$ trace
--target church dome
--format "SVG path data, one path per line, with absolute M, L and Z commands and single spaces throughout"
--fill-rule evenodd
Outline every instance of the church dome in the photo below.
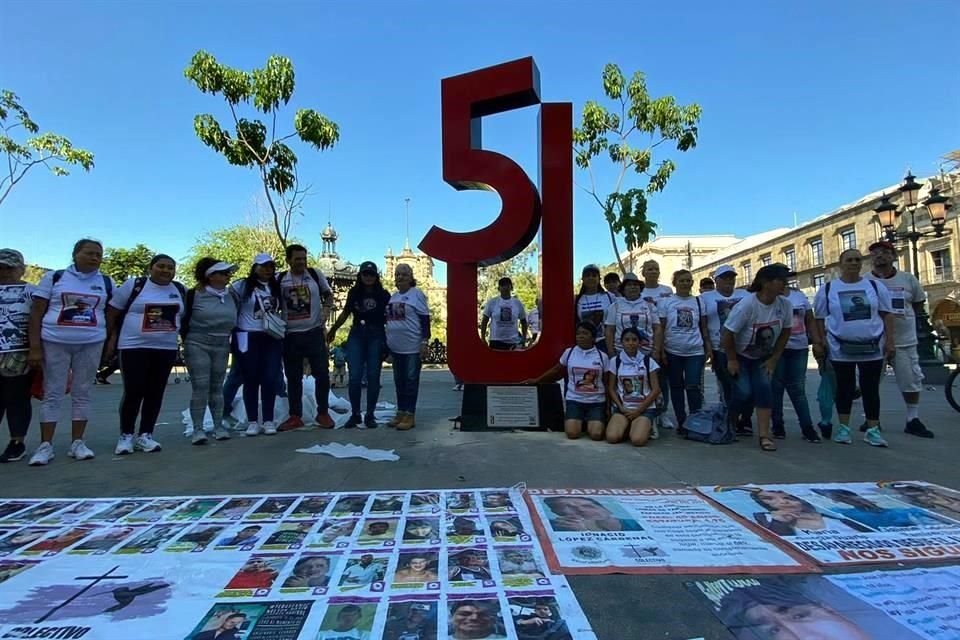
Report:
M 332 224 L 328 222 L 328 225 L 324 229 L 321 234 L 321 238 L 324 240 L 335 240 L 339 237 L 336 231 L 332 226 Z

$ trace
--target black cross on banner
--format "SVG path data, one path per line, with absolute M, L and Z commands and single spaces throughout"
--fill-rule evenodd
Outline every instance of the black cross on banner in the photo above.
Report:
M 95 586 L 104 580 L 113 579 L 125 579 L 129 576 L 115 575 L 111 575 L 120 567 L 116 566 L 100 576 L 84 576 L 73 578 L 76 580 L 87 580 L 92 581 L 79 591 L 59 605 L 50 610 L 47 614 L 36 620 L 34 624 L 40 624 L 44 622 L 61 609 L 65 607 Z

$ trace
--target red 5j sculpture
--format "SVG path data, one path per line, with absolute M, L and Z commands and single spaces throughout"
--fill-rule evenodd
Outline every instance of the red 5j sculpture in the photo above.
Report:
M 538 376 L 556 363 L 563 349 L 573 343 L 572 262 L 572 208 L 573 202 L 572 103 L 541 103 L 538 69 L 530 57 L 442 79 L 443 179 L 457 190 L 482 189 L 498 192 L 503 206 L 497 218 L 485 228 L 459 234 L 433 226 L 418 245 L 427 255 L 447 263 L 448 362 L 456 377 L 468 383 L 511 383 Z M 540 231 L 542 298 L 541 338 L 529 349 L 497 352 L 488 348 L 477 332 L 478 267 L 511 259 L 530 243 Z M 542 104 L 539 117 L 540 185 L 539 191 L 525 171 L 509 157 L 482 148 L 482 117 L 538 104 Z

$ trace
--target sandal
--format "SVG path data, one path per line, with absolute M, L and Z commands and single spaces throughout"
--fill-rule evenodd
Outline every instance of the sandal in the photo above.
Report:
M 772 439 L 768 437 L 759 437 L 759 445 L 762 450 L 768 452 L 772 452 L 777 450 L 776 446 Z

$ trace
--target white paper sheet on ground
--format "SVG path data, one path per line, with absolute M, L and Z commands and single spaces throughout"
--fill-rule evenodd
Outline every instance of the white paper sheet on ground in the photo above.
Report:
M 336 429 L 343 428 L 350 416 L 350 404 L 348 400 L 337 395 L 330 391 L 328 397 L 331 417 L 334 421 Z M 313 377 L 305 377 L 303 384 L 303 408 L 305 424 L 313 424 L 317 411 L 317 406 L 315 398 L 315 385 Z M 396 415 L 396 406 L 388 402 L 378 402 L 375 416 L 379 422 L 387 422 Z M 246 423 L 246 414 L 242 399 L 242 386 L 237 394 L 230 414 L 241 423 Z M 275 420 L 278 424 L 286 419 L 289 415 L 289 404 L 286 398 L 277 397 L 275 404 Z M 193 425 L 188 408 L 182 412 L 182 419 L 185 426 L 184 436 L 192 435 Z M 212 432 L 214 428 L 212 417 L 208 408 L 205 412 L 203 427 L 204 431 Z
M 337 458 L 362 458 L 371 461 L 398 461 L 399 457 L 394 450 L 372 449 L 350 443 L 346 444 L 336 443 L 329 443 L 324 445 L 315 445 L 309 448 L 297 449 L 296 451 L 300 453 L 315 454 L 323 454 L 330 455 Z

